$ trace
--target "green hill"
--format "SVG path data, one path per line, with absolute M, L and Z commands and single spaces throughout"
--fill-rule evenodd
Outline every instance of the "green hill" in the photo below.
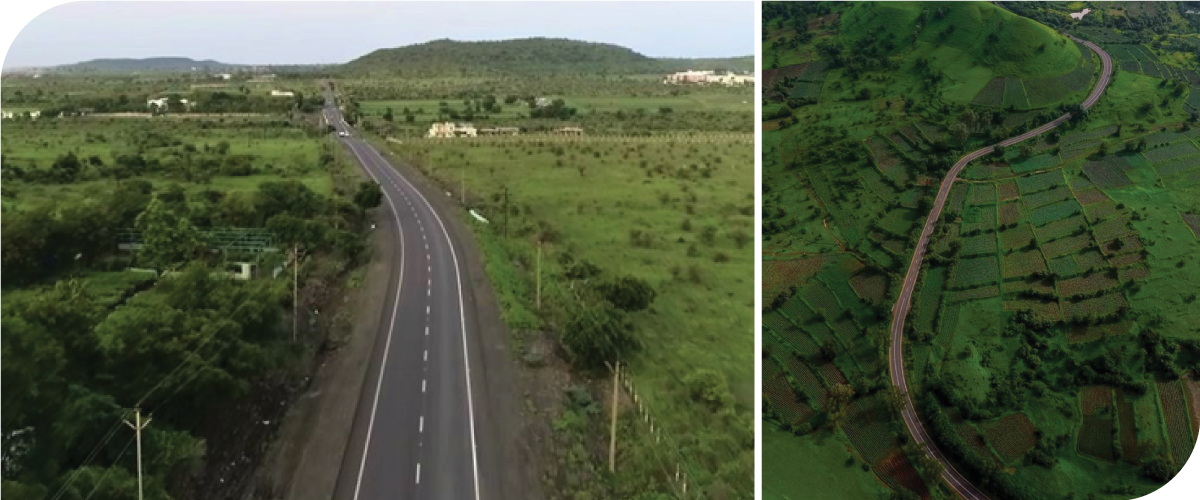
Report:
M 1038 109 L 1069 101 L 1084 88 L 1095 67 L 1091 54 L 1051 28 L 986 2 L 854 2 L 841 13 L 837 39 L 843 50 L 841 57 L 851 66 L 858 66 L 867 71 L 886 69 L 893 83 L 878 90 L 888 95 L 920 95 L 928 90 L 931 77 L 937 79 L 940 94 L 949 101 L 1022 109 Z M 890 67 L 871 64 L 882 59 L 896 64 Z M 852 81 L 841 88 L 856 88 Z M 850 98 L 849 93 L 835 98 Z
M 562 39 L 529 38 L 512 40 L 468 42 L 449 40 L 437 40 L 425 43 L 395 48 L 377 50 L 347 63 L 340 69 L 350 73 L 384 73 L 411 76 L 468 76 L 514 74 L 627 74 L 668 72 L 683 69 L 729 69 L 744 71 L 753 70 L 753 56 L 719 59 L 656 59 L 617 45 Z
M 96 59 L 77 63 L 58 66 L 52 69 L 63 72 L 105 72 L 120 73 L 143 72 L 173 72 L 199 70 L 215 71 L 220 70 L 231 70 L 245 67 L 240 65 L 225 63 L 213 60 L 197 60 L 185 57 L 152 57 L 150 58 L 126 58 Z

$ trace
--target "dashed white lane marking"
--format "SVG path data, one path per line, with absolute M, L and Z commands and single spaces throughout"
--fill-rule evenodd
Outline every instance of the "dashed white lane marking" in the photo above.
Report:
M 421 464 L 417 462 L 416 475 L 416 484 L 420 484 L 421 468 Z
M 425 331 L 425 335 L 428 336 L 430 330 L 428 326 L 426 326 Z
M 428 350 L 425 350 L 424 353 L 424 357 L 423 361 L 427 362 L 428 358 Z
M 431 297 L 432 290 L 431 288 L 427 288 L 427 297 Z
M 427 305 L 427 316 L 430 312 L 430 307 L 431 306 Z
M 422 382 L 422 393 L 425 393 L 426 391 L 426 384 L 427 380 L 423 379 Z

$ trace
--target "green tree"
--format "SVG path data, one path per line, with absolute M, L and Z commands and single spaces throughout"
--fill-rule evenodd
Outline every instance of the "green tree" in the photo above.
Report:
M 142 233 L 142 247 L 139 253 L 140 257 L 161 268 L 172 267 L 190 260 L 206 246 L 201 234 L 188 219 L 180 217 L 166 207 L 162 199 L 154 198 L 136 220 L 136 226 Z
M 601 284 L 598 288 L 604 298 L 620 309 L 627 312 L 636 312 L 646 309 L 654 300 L 657 292 L 644 280 L 631 276 L 625 276 L 616 280 Z
M 600 301 L 597 305 L 583 307 L 567 322 L 563 330 L 562 341 L 571 354 L 574 363 L 582 369 L 596 369 L 615 362 L 637 348 L 638 344 L 632 333 L 632 327 L 627 321 L 623 312 L 606 301 Z
M 733 400 L 725 377 L 714 369 L 703 368 L 695 371 L 686 377 L 684 384 L 688 389 L 693 400 L 706 405 L 710 410 L 715 412 L 729 406 Z
M 363 210 L 367 210 L 380 206 L 383 195 L 380 187 L 378 183 L 368 181 L 360 183 L 357 191 L 354 196 L 354 203 Z

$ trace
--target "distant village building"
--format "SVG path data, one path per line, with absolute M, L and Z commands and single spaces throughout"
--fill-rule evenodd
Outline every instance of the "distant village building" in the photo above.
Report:
M 558 135 L 575 136 L 581 136 L 583 133 L 583 129 L 579 127 L 563 127 L 555 130 L 554 129 L 554 133 Z
M 709 83 L 730 86 L 753 84 L 755 79 L 753 75 L 747 74 L 737 74 L 732 72 L 728 72 L 724 74 L 718 74 L 713 71 L 697 71 L 689 70 L 664 76 L 663 84 L 704 84 Z
M 213 75 L 215 77 L 224 80 L 230 80 L 232 77 L 232 75 L 228 73 L 222 73 Z
M 519 135 L 520 129 L 517 127 L 494 127 L 492 128 L 483 128 L 478 130 L 478 135 L 497 136 L 514 136 Z
M 541 108 L 549 106 L 552 104 L 552 100 L 548 98 L 544 97 L 539 97 L 535 99 L 534 104 L 537 108 Z
M 272 90 L 270 93 L 271 96 L 276 97 L 294 97 L 295 93 L 291 91 L 276 90 Z
M 170 97 L 159 97 L 161 98 L 147 100 L 147 107 L 151 109 L 151 111 L 161 111 L 166 112 L 169 108 Z M 187 98 L 181 98 L 177 101 L 185 107 L 190 107 L 192 103 Z
M 432 124 L 426 137 L 433 138 L 477 137 L 478 131 L 471 123 L 437 122 Z

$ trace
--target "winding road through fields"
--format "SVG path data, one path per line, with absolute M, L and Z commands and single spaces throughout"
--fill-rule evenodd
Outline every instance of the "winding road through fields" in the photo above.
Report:
M 936 224 L 941 215 L 953 184 L 964 167 L 971 162 L 994 151 L 996 146 L 1010 146 L 1040 135 L 1055 128 L 1072 117 L 1067 113 L 1048 123 L 1030 131 L 968 154 L 955 163 L 942 182 L 933 207 L 925 223 L 908 268 L 899 297 L 893 309 L 893 320 L 891 329 L 892 343 L 889 352 L 889 361 L 892 384 L 905 393 L 907 400 L 902 416 L 906 426 L 916 442 L 926 444 L 927 453 L 945 465 L 943 477 L 953 490 L 968 500 L 987 499 L 986 495 L 964 478 L 944 456 L 930 437 L 916 413 L 911 395 L 908 390 L 903 357 L 903 334 L 906 318 L 911 308 L 911 299 L 921 268 L 925 251 Z M 1108 85 L 1113 69 L 1111 57 L 1097 45 L 1068 35 L 1072 40 L 1082 43 L 1099 56 L 1102 62 L 1101 75 L 1091 94 L 1082 102 L 1082 108 L 1087 109 L 1096 103 Z

